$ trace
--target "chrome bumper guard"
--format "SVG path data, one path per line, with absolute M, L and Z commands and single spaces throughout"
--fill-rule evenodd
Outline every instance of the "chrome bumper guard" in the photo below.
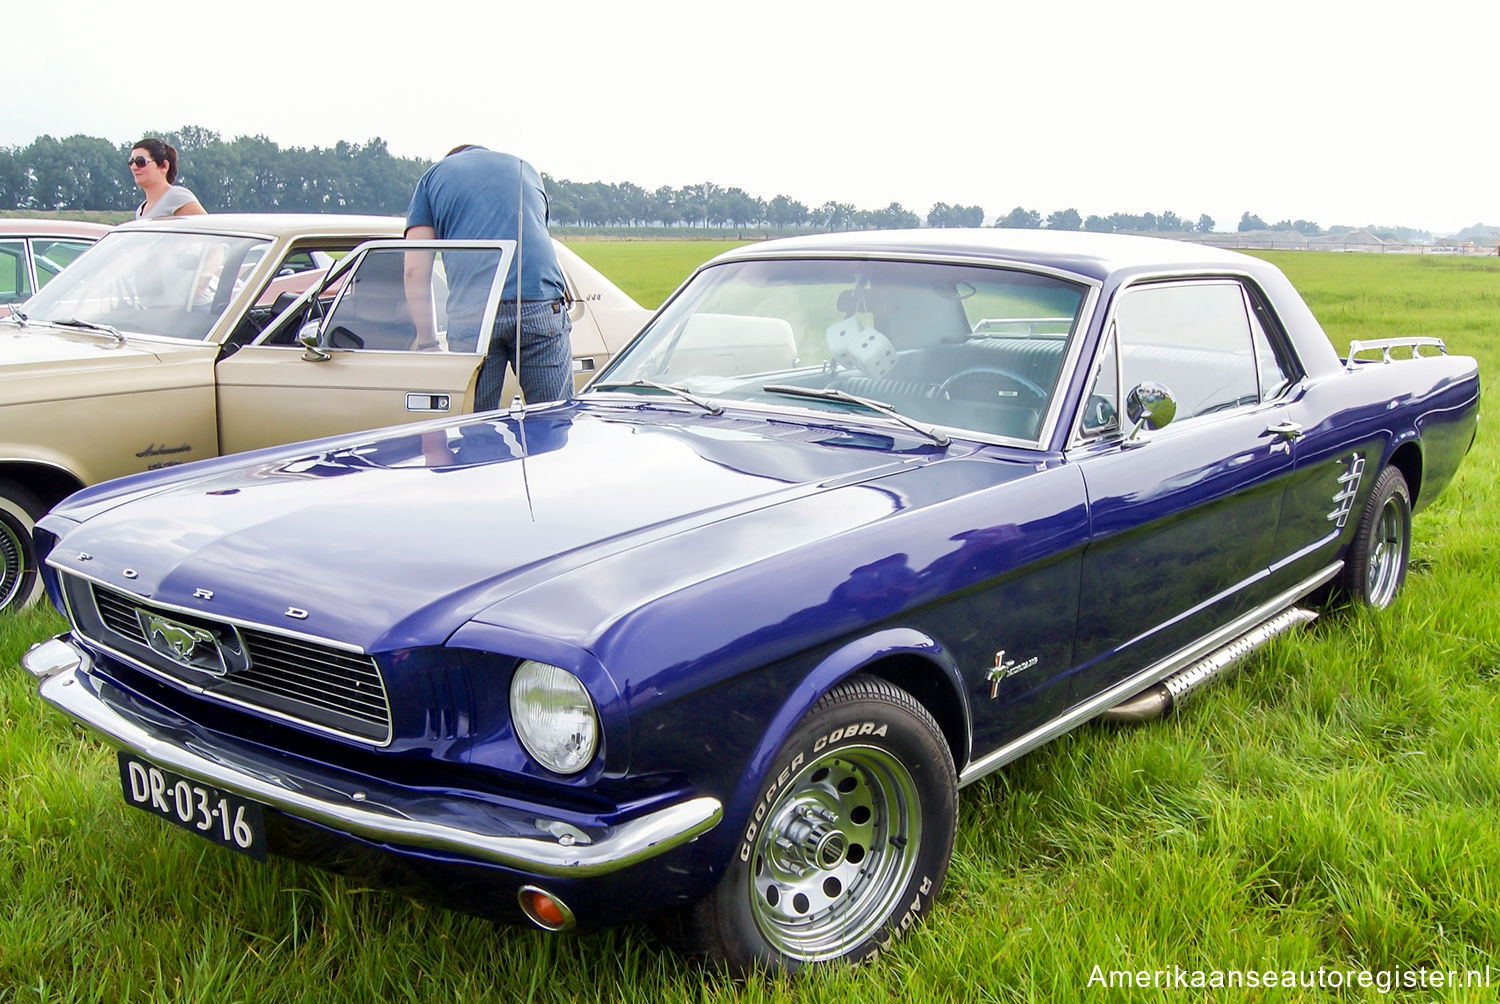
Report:
M 38 644 L 22 656 L 21 665 L 39 679 L 39 696 L 95 732 L 109 744 L 208 785 L 230 791 L 282 813 L 375 841 L 458 854 L 529 873 L 566 878 L 607 874 L 655 857 L 712 829 L 722 819 L 722 804 L 713 797 L 697 797 L 612 826 L 583 829 L 561 820 L 549 820 L 475 799 L 457 806 L 452 796 L 422 796 L 363 777 L 357 785 L 335 775 L 306 768 L 290 771 L 284 763 L 163 716 L 90 672 L 94 663 L 87 652 L 61 636 Z M 491 825 L 480 828 L 474 822 L 482 816 Z

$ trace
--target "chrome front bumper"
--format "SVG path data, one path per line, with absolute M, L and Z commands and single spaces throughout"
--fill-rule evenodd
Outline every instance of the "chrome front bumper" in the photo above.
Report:
M 722 817 L 722 803 L 711 797 L 696 797 L 611 826 L 583 828 L 477 798 L 457 799 L 450 793 L 431 796 L 362 776 L 355 782 L 333 770 L 286 762 L 171 718 L 93 674 L 91 655 L 62 636 L 38 644 L 22 656 L 21 665 L 38 678 L 40 696 L 98 734 L 107 743 L 207 785 L 235 793 L 277 811 L 373 841 L 457 854 L 536 875 L 573 878 L 607 874 L 655 857 L 712 829 Z

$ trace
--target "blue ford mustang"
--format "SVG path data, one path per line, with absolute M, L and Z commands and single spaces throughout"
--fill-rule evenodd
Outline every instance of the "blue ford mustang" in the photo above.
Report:
M 851 234 L 775 241 L 728 253 L 703 266 L 576 400 L 288 446 L 131 477 L 78 492 L 38 524 L 50 591 L 72 630 L 26 654 L 43 697 L 117 746 L 125 801 L 241 853 L 295 855 L 556 931 L 669 911 L 688 949 L 738 971 L 868 958 L 934 906 L 952 850 L 958 789 L 1092 717 L 1149 718 L 1325 601 L 1389 605 L 1405 577 L 1412 516 L 1451 481 L 1476 432 L 1477 365 L 1425 337 L 1355 343 L 1341 358 L 1284 275 L 1264 261 L 1194 245 L 1120 236 L 990 230 Z

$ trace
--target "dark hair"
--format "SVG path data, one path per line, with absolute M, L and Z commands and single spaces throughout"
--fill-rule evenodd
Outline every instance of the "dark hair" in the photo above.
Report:
M 478 144 L 460 144 L 449 151 L 443 156 L 448 157 L 472 149 L 480 148 Z
M 178 154 L 176 149 L 171 145 L 157 138 L 147 137 L 133 144 L 132 149 L 145 149 L 157 165 L 166 167 L 166 180 L 170 183 L 175 183 L 178 171 Z

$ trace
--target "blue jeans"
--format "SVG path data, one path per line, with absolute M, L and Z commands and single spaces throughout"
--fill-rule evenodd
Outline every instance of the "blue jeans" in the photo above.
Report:
M 488 352 L 480 368 L 476 392 L 476 411 L 490 410 L 510 404 L 499 400 L 507 365 L 516 372 L 526 402 L 530 404 L 567 399 L 572 391 L 571 323 L 565 302 L 559 301 L 523 301 L 520 313 L 520 358 L 518 364 L 516 350 L 517 327 L 515 302 L 500 303 Z

